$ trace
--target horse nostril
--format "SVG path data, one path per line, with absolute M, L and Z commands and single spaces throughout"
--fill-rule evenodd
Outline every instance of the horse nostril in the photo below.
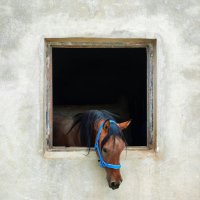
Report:
M 111 182 L 110 186 L 112 189 L 116 189 L 119 188 L 120 184 L 121 183 L 115 182 Z
M 115 182 L 111 182 L 111 187 L 114 187 L 115 186 Z

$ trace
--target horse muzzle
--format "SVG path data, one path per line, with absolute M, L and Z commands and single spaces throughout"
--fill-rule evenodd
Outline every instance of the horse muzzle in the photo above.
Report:
M 121 181 L 117 182 L 113 182 L 109 183 L 109 187 L 113 189 L 113 190 L 118 189 L 121 183 Z

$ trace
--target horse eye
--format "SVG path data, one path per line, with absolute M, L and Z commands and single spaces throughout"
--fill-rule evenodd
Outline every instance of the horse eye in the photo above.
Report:
M 105 153 L 107 153 L 107 149 L 105 148 L 104 148 L 101 150 Z

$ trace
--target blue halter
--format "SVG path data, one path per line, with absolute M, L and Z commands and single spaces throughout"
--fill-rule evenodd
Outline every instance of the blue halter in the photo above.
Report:
M 101 151 L 98 144 L 99 142 L 100 136 L 105 122 L 103 122 L 100 127 L 97 134 L 94 148 L 98 153 L 100 161 L 100 167 L 105 167 L 115 169 L 120 169 L 121 167 L 121 165 L 111 164 L 108 163 L 104 161 L 102 156 Z M 110 123 L 114 123 L 117 124 L 114 120 L 109 120 Z

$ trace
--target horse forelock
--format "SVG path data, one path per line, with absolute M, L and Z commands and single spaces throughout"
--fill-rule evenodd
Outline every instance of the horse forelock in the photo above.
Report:
M 109 139 L 112 135 L 113 141 L 113 147 L 115 143 L 115 139 L 118 138 L 122 139 L 122 140 L 126 145 L 126 141 L 123 133 L 117 124 L 113 123 L 111 123 L 110 126 L 108 133 L 104 138 L 101 143 L 101 150 L 105 144 Z

